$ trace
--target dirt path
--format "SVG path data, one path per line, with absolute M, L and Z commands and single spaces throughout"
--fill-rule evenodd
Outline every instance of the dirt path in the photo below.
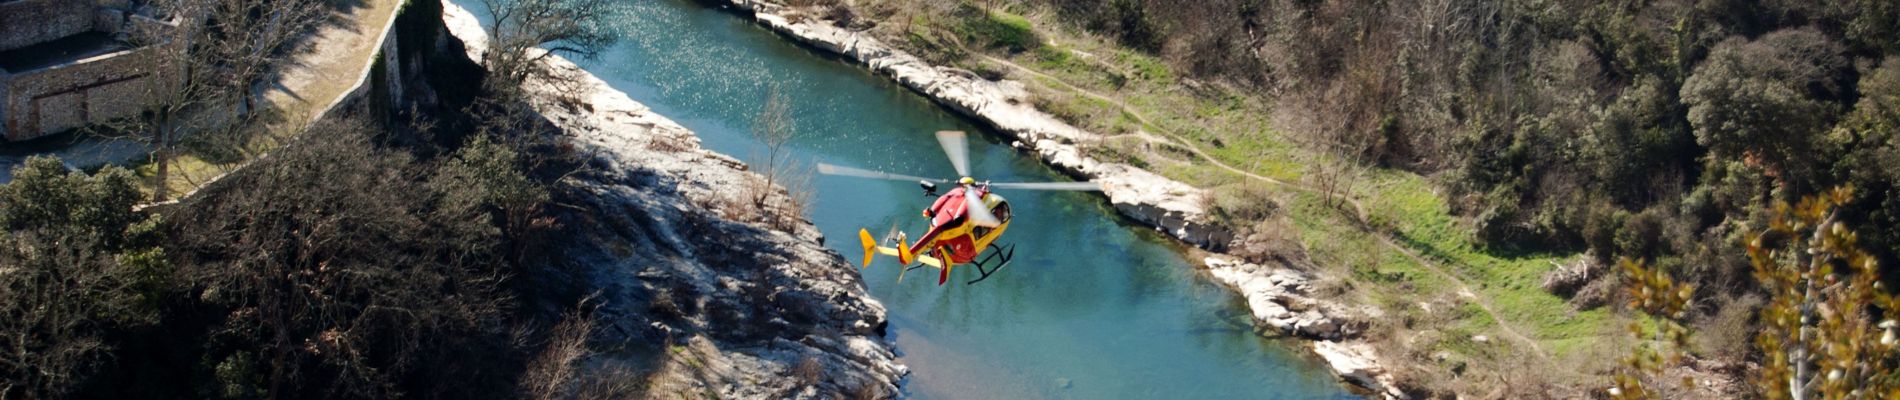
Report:
M 296 55 L 276 74 L 276 82 L 265 89 L 262 97 L 267 106 L 281 110 L 292 117 L 290 123 L 307 123 L 317 118 L 355 88 L 371 65 L 370 58 L 377 55 L 392 17 L 400 7 L 402 0 L 363 0 L 363 5 L 337 15 L 334 23 L 323 26 L 311 35 L 311 44 L 307 50 Z
M 245 166 L 282 146 L 311 123 L 321 118 L 364 83 L 385 36 L 393 28 L 394 16 L 402 5 L 403 0 L 363 0 L 359 5 L 334 15 L 330 23 L 322 25 L 310 34 L 307 48 L 282 64 L 258 95 L 258 108 L 277 111 L 283 118 L 268 125 L 244 149 L 245 161 L 224 165 L 211 164 L 187 155 L 174 158 L 171 175 L 166 183 L 175 198 L 188 196 L 197 189 Z
M 1011 61 L 983 54 L 984 59 L 1057 83 L 1071 90 L 1112 104 L 1145 125 L 1154 127 L 1167 139 L 1164 143 L 1179 145 L 1209 164 L 1250 179 L 1282 186 L 1290 189 L 1314 193 L 1344 201 L 1352 207 L 1359 226 L 1362 231 L 1377 237 L 1382 244 L 1399 252 L 1422 266 L 1454 284 L 1460 296 L 1469 299 L 1479 306 L 1497 325 L 1510 338 L 1528 346 L 1541 358 L 1547 359 L 1548 355 L 1539 343 L 1522 333 L 1506 320 L 1501 318 L 1488 299 L 1475 293 L 1470 286 L 1456 275 L 1419 255 L 1414 250 L 1399 243 L 1389 234 L 1377 231 L 1365 225 L 1370 217 L 1360 201 L 1347 197 L 1341 197 L 1302 185 L 1260 175 L 1234 167 L 1206 153 L 1193 143 L 1150 121 L 1144 114 L 1116 98 L 1072 85 L 1064 80 L 1017 64 Z

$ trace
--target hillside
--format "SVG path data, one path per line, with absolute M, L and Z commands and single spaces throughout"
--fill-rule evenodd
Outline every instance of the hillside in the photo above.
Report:
M 1731 396 L 1761 353 L 1746 351 L 1759 322 L 1751 316 L 1768 293 L 1754 278 L 1741 238 L 1769 226 L 1775 201 L 1792 203 L 1842 185 L 1856 188 L 1837 213 L 1875 260 L 1894 266 L 1900 144 L 1895 144 L 1896 30 L 1900 9 L 1886 2 L 1732 4 L 1728 3 L 1428 2 L 1424 4 L 1243 1 L 932 1 L 787 1 L 789 20 L 813 19 L 880 38 L 938 65 L 960 67 L 986 79 L 1022 82 L 1036 108 L 1107 138 L 1080 144 L 1092 158 L 1134 165 L 1208 190 L 1210 210 L 1240 234 L 1231 252 L 1254 259 L 1309 258 L 1326 272 L 1328 292 L 1397 314 L 1373 331 L 1416 394 L 1457 393 L 1497 396 L 1551 396 L 1604 385 L 1632 343 L 1624 325 L 1650 320 L 1626 313 L 1619 259 L 1645 260 L 1697 289 L 1683 318 L 1697 335 L 1686 347 L 1695 360 L 1672 368 L 1722 383 L 1704 396 Z

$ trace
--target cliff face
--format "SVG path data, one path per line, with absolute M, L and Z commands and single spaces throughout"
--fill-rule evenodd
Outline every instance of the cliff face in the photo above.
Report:
M 671 397 L 681 394 L 750 398 L 880 398 L 893 396 L 906 369 L 896 363 L 885 333 L 885 309 L 868 295 L 854 267 L 822 245 L 822 235 L 807 221 L 799 220 L 786 231 L 725 218 L 718 207 L 733 189 L 760 178 L 735 159 L 702 149 L 692 132 L 641 105 L 565 60 L 554 56 L 548 66 L 573 79 L 566 86 L 530 85 L 537 112 L 564 131 L 579 154 L 587 154 L 586 168 L 562 181 L 570 188 L 553 200 L 562 205 L 559 218 L 574 235 L 559 246 L 568 270 L 593 293 L 600 308 L 602 327 L 592 341 L 626 348 L 595 363 L 595 372 L 618 365 L 642 372 L 649 397 Z M 472 59 L 486 47 L 482 28 L 467 11 L 448 3 L 443 15 L 450 34 L 463 41 Z M 782 188 L 768 202 L 784 202 Z

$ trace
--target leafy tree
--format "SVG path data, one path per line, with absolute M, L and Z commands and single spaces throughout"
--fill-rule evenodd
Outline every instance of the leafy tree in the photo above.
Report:
M 1744 241 L 1754 273 L 1770 297 L 1760 314 L 1764 326 L 1755 343 L 1764 354 L 1761 382 L 1770 398 L 1800 399 L 1819 398 L 1900 398 L 1900 382 L 1895 381 L 1896 322 L 1889 313 L 1900 309 L 1900 302 L 1880 284 L 1878 261 L 1860 247 L 1859 236 L 1843 222 L 1839 207 L 1854 198 L 1852 187 L 1844 187 L 1794 203 L 1776 202 L 1766 229 L 1745 234 Z
M 1834 178 L 1855 186 L 1856 201 L 1846 207 L 1850 214 L 1862 218 L 1869 226 L 1900 227 L 1900 56 L 1887 58 L 1879 67 L 1863 76 L 1858 86 L 1861 97 L 1855 108 L 1831 134 L 1829 140 L 1841 156 L 1834 167 Z M 1876 229 L 1864 233 L 1870 245 L 1885 244 L 1885 249 L 1872 249 L 1883 252 L 1887 260 L 1900 256 L 1900 229 Z
M 1715 152 L 1717 157 L 1738 158 L 1756 158 L 1782 175 L 1781 180 L 1799 185 L 1810 183 L 1812 142 L 1831 125 L 1838 108 L 1828 99 L 1840 90 L 1834 81 L 1837 70 L 1845 65 L 1838 45 L 1814 29 L 1804 28 L 1778 31 L 1751 42 L 1740 38 L 1731 38 L 1715 46 L 1709 57 L 1684 84 L 1681 93 L 1697 142 Z
M 479 230 L 471 232 L 458 232 L 459 235 L 479 235 L 499 233 L 501 241 L 513 245 L 512 252 L 518 259 L 533 242 L 533 220 L 550 196 L 547 190 L 522 172 L 521 157 L 516 151 L 483 135 L 478 135 L 474 140 L 460 149 L 436 171 L 427 183 L 437 195 L 433 214 L 448 219 L 464 219 L 480 223 L 452 225 Z M 479 252 L 485 249 L 469 248 L 469 252 Z
M 68 171 L 57 158 L 33 157 L 14 171 L 14 182 L 0 187 L 0 256 L 0 398 L 55 398 L 67 394 L 95 368 L 103 363 L 111 346 L 106 335 L 117 327 L 151 322 L 150 298 L 140 296 L 164 273 L 163 254 L 150 233 L 156 221 L 132 209 L 141 196 L 129 171 L 110 167 L 94 175 Z

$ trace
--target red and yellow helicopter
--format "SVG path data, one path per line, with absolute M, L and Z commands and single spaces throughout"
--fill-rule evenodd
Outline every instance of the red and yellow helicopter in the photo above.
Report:
M 890 246 L 881 245 L 867 230 L 860 229 L 859 236 L 865 252 L 862 264 L 867 268 L 878 253 L 895 257 L 907 267 L 899 273 L 899 282 L 908 270 L 929 266 L 940 269 L 938 285 L 944 284 L 957 264 L 974 264 L 981 276 L 966 283 L 972 284 L 984 280 L 1008 264 L 1013 254 L 1013 246 L 991 247 L 1007 229 L 1013 214 L 1006 199 L 990 191 L 994 189 L 1089 191 L 1100 191 L 1101 186 L 1093 182 L 1025 182 L 993 183 L 974 179 L 969 175 L 967 133 L 959 131 L 939 131 L 936 137 L 960 177 L 953 188 L 940 196 L 936 193 L 938 185 L 952 181 L 846 167 L 820 163 L 817 167 L 820 173 L 831 175 L 918 182 L 927 196 L 937 196 L 936 201 L 922 212 L 930 227 L 914 244 L 907 244 L 907 235 L 894 229 L 885 239 Z

